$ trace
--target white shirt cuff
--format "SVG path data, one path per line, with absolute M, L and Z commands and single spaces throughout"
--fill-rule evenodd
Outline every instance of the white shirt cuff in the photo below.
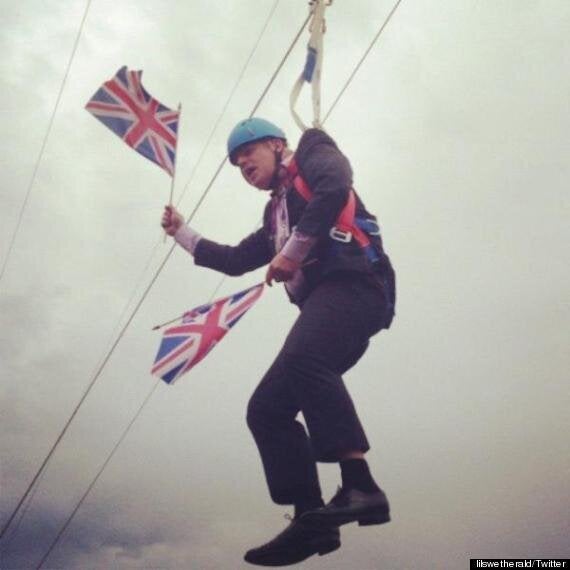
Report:
M 317 238 L 312 236 L 308 236 L 294 230 L 288 240 L 283 247 L 280 253 L 289 259 L 298 263 L 302 263 L 317 240 Z
M 200 234 L 188 226 L 184 224 L 182 224 L 174 235 L 173 237 L 178 244 L 191 254 L 194 255 L 195 248 L 202 237 Z

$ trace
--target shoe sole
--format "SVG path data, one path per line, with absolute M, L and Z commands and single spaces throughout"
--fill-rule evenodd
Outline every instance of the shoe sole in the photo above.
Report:
M 268 554 L 265 556 L 261 555 L 256 559 L 252 557 L 249 558 L 245 557 L 245 561 L 256 565 L 272 567 L 287 566 L 301 562 L 316 554 L 323 556 L 340 548 L 341 544 L 339 540 L 335 541 L 324 542 L 318 546 L 316 545 L 309 550 L 298 551 L 288 557 L 284 553 L 280 555 Z
M 311 524 L 315 524 L 324 527 L 336 527 L 354 522 L 358 522 L 358 526 L 367 526 L 383 524 L 390 522 L 391 518 L 389 512 L 383 512 L 381 513 L 372 513 L 357 515 L 352 515 L 313 513 L 303 516 L 303 520 Z
M 331 552 L 335 551 L 340 548 L 341 544 L 340 541 L 335 541 L 337 542 L 332 542 L 328 544 L 321 546 L 319 550 L 318 551 L 318 555 L 321 556 L 325 555 Z

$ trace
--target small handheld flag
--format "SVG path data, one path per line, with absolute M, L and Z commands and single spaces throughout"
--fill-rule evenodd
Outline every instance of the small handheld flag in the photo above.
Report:
M 169 109 L 151 96 L 143 87 L 141 81 L 142 71 L 133 71 L 123 66 L 114 77 L 101 86 L 86 105 L 86 109 L 139 153 L 157 164 L 174 177 L 178 125 L 180 112 Z
M 261 283 L 250 288 L 233 295 L 193 309 L 183 315 L 181 324 L 167 329 L 164 333 L 151 373 L 161 378 L 168 384 L 172 384 L 181 376 L 202 360 L 260 297 L 265 284 Z

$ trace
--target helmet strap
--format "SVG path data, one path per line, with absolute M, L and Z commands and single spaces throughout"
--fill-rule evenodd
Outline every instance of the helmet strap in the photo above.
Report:
M 269 185 L 270 189 L 275 190 L 279 190 L 280 176 L 280 172 L 283 159 L 283 155 L 286 148 L 284 144 L 280 150 L 276 149 L 274 150 L 275 164 L 274 172 Z
M 274 171 L 269 185 L 271 190 L 277 190 L 279 185 L 280 171 L 282 160 L 283 151 L 275 150 L 274 154 L 276 162 Z

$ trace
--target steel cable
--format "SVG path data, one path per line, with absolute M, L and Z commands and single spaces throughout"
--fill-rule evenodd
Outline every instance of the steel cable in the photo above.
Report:
M 55 118 L 69 74 L 77 50 L 84 26 L 92 1 L 88 0 L 80 24 L 66 69 L 56 100 L 53 110 L 48 123 L 48 127 L 42 142 L 30 181 L 28 185 L 23 203 L 20 209 L 16 225 L 11 237 L 7 252 L 0 271 L 0 283 L 4 275 L 14 247 L 22 222 L 23 218 L 37 175 L 43 156 L 54 122 Z

